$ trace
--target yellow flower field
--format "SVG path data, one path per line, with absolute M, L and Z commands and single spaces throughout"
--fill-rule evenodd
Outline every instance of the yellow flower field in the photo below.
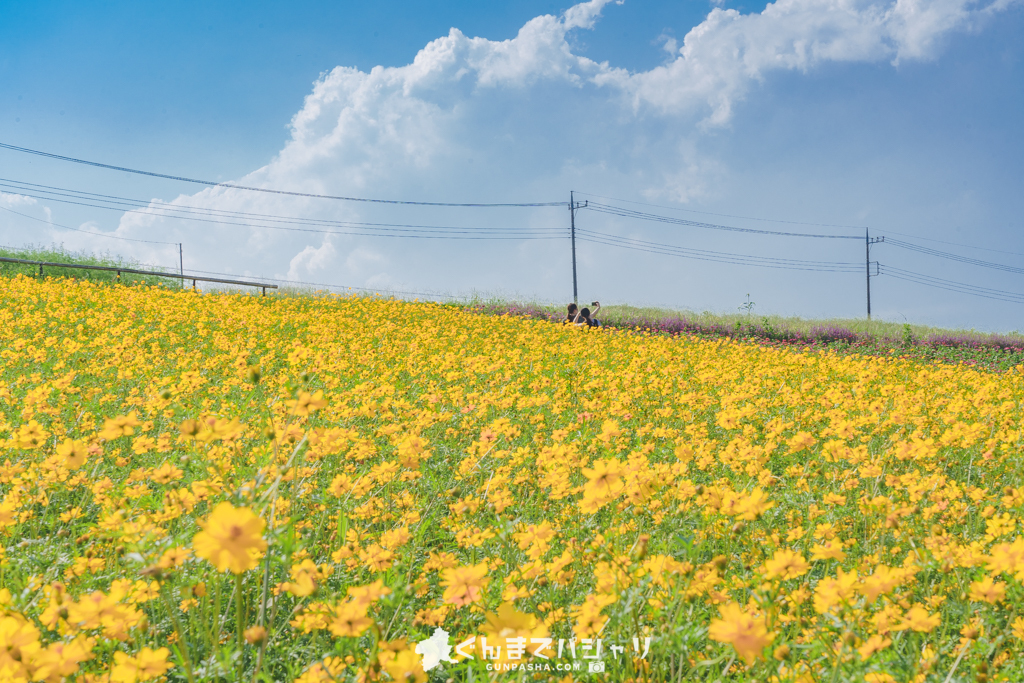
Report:
M 473 315 L 451 307 L 362 297 L 212 295 L 20 277 L 0 280 L 0 681 L 37 681 L 621 680 L 988 681 L 1024 679 L 1021 417 L 1024 368 L 1002 374 L 865 357 L 773 350 L 742 344 L 564 327 L 541 321 Z

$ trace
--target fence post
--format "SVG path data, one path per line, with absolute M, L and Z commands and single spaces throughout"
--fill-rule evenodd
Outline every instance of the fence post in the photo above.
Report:
M 265 297 L 266 295 L 266 287 L 263 287 L 262 290 L 262 296 Z
M 41 278 L 43 275 L 43 266 L 44 265 L 40 264 L 39 269 L 39 274 Z

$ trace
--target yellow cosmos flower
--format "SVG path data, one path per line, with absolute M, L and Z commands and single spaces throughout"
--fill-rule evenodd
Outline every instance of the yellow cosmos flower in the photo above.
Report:
M 481 628 L 482 633 L 486 635 L 490 643 L 498 643 L 503 646 L 498 661 L 510 661 L 508 643 L 510 639 L 523 639 L 518 641 L 526 650 L 519 650 L 524 653 L 523 659 L 530 652 L 529 648 L 532 638 L 544 638 L 548 636 L 548 628 L 536 616 L 518 611 L 512 602 L 504 602 L 496 612 L 487 613 L 485 623 Z M 478 651 L 483 646 L 478 642 Z
M 236 508 L 228 502 L 221 502 L 214 510 L 210 516 L 202 526 L 204 531 L 197 533 L 193 540 L 193 547 L 196 555 L 209 561 L 220 571 L 229 570 L 238 575 L 257 565 L 268 545 L 261 535 L 267 523 L 247 508 Z
M 872 575 L 865 577 L 862 584 L 858 589 L 865 598 L 868 603 L 873 603 L 879 595 L 888 593 L 896 587 L 902 582 L 902 578 L 901 573 L 888 567 L 883 565 L 879 565 L 875 569 Z
M 814 561 L 834 559 L 841 562 L 845 559 L 846 555 L 843 549 L 843 544 L 838 541 L 828 541 L 823 544 L 815 546 L 812 550 L 811 559 Z
M 802 555 L 794 551 L 786 549 L 782 549 L 775 552 L 773 558 L 767 561 L 762 569 L 765 579 L 770 580 L 776 578 L 789 579 L 796 578 L 808 572 L 811 566 Z
M 775 505 L 760 487 L 756 487 L 748 493 L 728 491 L 722 501 L 721 513 L 735 517 L 741 520 L 752 521 L 759 519 L 766 511 Z
M 790 448 L 792 452 L 796 452 L 811 448 L 818 442 L 809 432 L 800 432 L 788 440 L 787 444 Z
M 988 568 L 994 575 L 1003 572 L 1017 575 L 1018 579 L 1024 578 L 1024 537 L 1018 537 L 1011 543 L 1001 543 L 992 547 L 991 554 L 987 559 Z
M 327 405 L 327 401 L 323 397 L 323 391 L 318 390 L 313 394 L 303 391 L 299 392 L 297 399 L 289 400 L 285 402 L 291 409 L 290 414 L 296 416 L 307 416 L 319 409 Z
M 353 601 L 340 605 L 335 611 L 335 615 L 329 626 L 331 633 L 339 637 L 358 637 L 373 624 L 373 620 L 367 616 L 368 605 L 360 601 Z
M 598 437 L 598 439 L 607 445 L 611 443 L 611 441 L 622 434 L 622 430 L 617 422 L 613 420 L 605 420 L 602 424 L 601 432 Z
M 979 581 L 972 582 L 969 591 L 969 600 L 976 602 L 984 602 L 992 604 L 996 604 L 1004 599 L 1006 591 L 1004 583 L 995 581 L 990 577 L 986 577 Z
M 445 588 L 442 598 L 445 602 L 460 606 L 471 604 L 480 600 L 488 583 L 488 567 L 486 562 L 475 565 L 444 569 L 442 575 L 442 584 Z
M 140 425 L 135 412 L 134 411 L 125 416 L 121 416 L 111 419 L 105 419 L 103 430 L 99 433 L 99 437 L 109 441 L 122 436 L 130 435 L 134 433 L 134 428 Z
M 399 681 L 403 683 L 426 683 L 427 675 L 423 668 L 422 661 L 422 656 L 407 648 L 384 659 L 383 667 L 394 681 Z
M 872 672 L 865 675 L 864 679 L 866 683 L 896 683 L 896 679 L 892 676 L 890 674 L 877 672 Z
M 161 648 L 154 650 L 144 646 L 135 658 L 131 657 L 123 652 L 114 652 L 114 666 L 111 671 L 110 678 L 111 683 L 133 683 L 151 680 L 162 675 L 173 666 L 166 661 L 170 653 L 167 648 Z
M 763 650 L 771 643 L 775 636 L 767 631 L 764 617 L 749 612 L 736 603 L 730 603 L 719 606 L 720 618 L 712 620 L 709 629 L 709 637 L 715 641 L 732 645 L 738 654 L 749 666 L 761 655 Z
M 80 440 L 65 439 L 63 443 L 58 446 L 56 450 L 57 454 L 64 458 L 66 467 L 70 470 L 75 470 L 80 468 L 86 462 L 88 451 L 86 444 Z
M 42 447 L 49 436 L 49 432 L 44 429 L 37 421 L 33 419 L 19 427 L 12 436 L 12 440 L 15 447 L 23 449 L 33 449 Z
M 625 465 L 620 461 L 614 458 L 595 461 L 592 468 L 583 468 L 582 473 L 588 481 L 584 488 L 583 497 L 580 503 L 580 509 L 585 513 L 592 513 L 618 497 L 625 487 L 623 478 L 627 470 Z
M 919 632 L 929 632 L 935 629 L 941 622 L 939 614 L 929 614 L 923 606 L 919 605 L 914 605 L 905 615 L 902 622 L 892 629 L 897 631 L 910 629 Z
M 862 659 L 866 660 L 875 653 L 891 645 L 892 640 L 881 635 L 875 634 L 868 638 L 857 650 Z
M 839 567 L 836 578 L 826 577 L 820 580 L 815 588 L 814 603 L 815 611 L 820 614 L 825 614 L 834 608 L 847 603 L 855 596 L 855 589 L 857 585 L 857 572 L 853 571 L 848 573 Z
M 1024 641 L 1024 617 L 1018 617 L 1011 623 L 1011 629 L 1013 634 L 1015 638 L 1019 640 Z
M 92 651 L 96 644 L 94 639 L 83 636 L 79 636 L 70 642 L 64 642 L 60 641 L 52 643 L 44 650 L 38 653 L 33 659 L 34 673 L 34 681 L 57 681 L 71 678 L 78 672 L 80 664 L 94 658 Z
M 34 660 L 41 647 L 39 640 L 40 634 L 38 628 L 19 615 L 0 617 L 0 667 L 7 666 L 15 672 L 26 676 L 25 664 Z

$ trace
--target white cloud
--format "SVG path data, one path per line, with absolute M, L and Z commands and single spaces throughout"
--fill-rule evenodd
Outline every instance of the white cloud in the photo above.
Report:
M 336 250 L 329 237 L 325 237 L 320 247 L 307 246 L 290 260 L 289 269 L 285 278 L 291 280 L 305 280 L 330 266 L 336 254 Z
M 572 7 L 561 16 L 543 15 L 530 20 L 508 41 L 469 37 L 456 29 L 424 46 L 409 65 L 362 70 L 341 66 L 321 76 L 289 123 L 290 138 L 273 160 L 236 182 L 245 185 L 335 195 L 439 201 L 567 200 L 569 187 L 682 203 L 716 194 L 730 173 L 724 163 L 700 144 L 703 130 L 726 126 L 749 91 L 777 71 L 807 72 L 826 62 L 896 63 L 933 58 L 953 32 L 975 30 L 1013 0 L 998 0 L 988 4 L 966 0 L 779 0 L 756 14 L 716 8 L 679 43 L 663 36 L 670 61 L 647 71 L 633 72 L 575 54 L 571 32 L 594 29 L 609 0 L 593 0 Z M 310 234 L 275 230 L 258 220 L 232 220 L 246 225 L 194 224 L 138 213 L 123 216 L 116 235 L 185 242 L 186 267 L 262 273 L 348 285 L 463 291 L 473 288 L 539 292 L 564 291 L 568 252 L 560 242 L 482 243 L 409 240 L 383 241 L 356 235 L 327 236 L 318 247 L 309 244 Z M 389 207 L 261 194 L 212 187 L 169 204 L 360 223 L 378 222 L 467 226 L 562 227 L 568 222 L 564 208 L 511 212 Z M 136 257 L 159 262 L 162 247 L 140 247 Z M 611 260 L 610 272 L 628 260 Z M 342 232 L 367 232 L 338 226 Z
M 0 205 L 10 208 L 33 206 L 38 203 L 35 198 L 17 194 L 0 192 Z
M 594 76 L 593 81 L 625 94 L 637 110 L 645 106 L 666 115 L 711 109 L 704 123 L 719 126 L 729 122 L 735 103 L 743 97 L 752 83 L 762 81 L 767 73 L 778 70 L 806 71 L 824 62 L 870 62 L 933 58 L 942 40 L 955 30 L 973 30 L 990 15 L 1010 5 L 1010 0 L 999 0 L 986 4 L 970 0 L 897 0 L 890 2 L 855 0 L 777 0 L 760 13 L 743 14 L 735 10 L 714 8 L 703 22 L 688 33 L 676 59 L 669 64 L 636 74 L 611 67 Z
M 528 128 L 541 126 L 568 135 L 567 143 L 594 145 L 594 139 L 580 140 L 588 125 L 598 124 L 618 142 L 597 141 L 606 160 L 623 150 L 607 150 L 611 144 L 627 147 L 636 116 L 615 106 L 620 96 L 627 100 L 636 114 L 646 109 L 668 117 L 703 115 L 709 125 L 725 125 L 751 85 L 775 70 L 808 70 L 821 63 L 931 58 L 944 36 L 957 29 L 970 29 L 999 6 L 963 0 L 873 2 L 861 0 L 778 0 L 760 13 L 742 14 L 734 10 L 712 9 L 705 21 L 688 32 L 673 62 L 636 74 L 574 54 L 566 35 L 574 29 L 591 29 L 609 0 L 593 0 L 572 7 L 559 17 L 544 14 L 527 22 L 514 38 L 502 41 L 466 37 L 457 29 L 425 46 L 407 67 L 375 67 L 369 73 L 341 66 L 322 77 L 291 122 L 291 139 L 274 161 L 244 179 L 245 183 L 318 192 L 386 196 L 418 184 L 424 191 L 438 187 L 431 179 L 475 154 L 500 156 L 517 146 L 543 144 Z M 199 196 L 252 203 L 230 191 L 208 190 Z M 524 98 L 538 98 L 527 113 L 531 121 L 517 121 Z M 556 84 L 571 84 L 573 89 L 551 92 Z M 551 97 L 547 111 L 541 100 Z

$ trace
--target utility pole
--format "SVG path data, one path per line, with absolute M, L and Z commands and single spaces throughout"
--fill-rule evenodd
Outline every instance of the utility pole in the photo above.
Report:
M 587 202 L 579 203 L 575 202 L 573 193 L 571 190 L 569 207 L 571 218 L 571 243 L 572 261 L 573 283 L 573 301 L 578 304 L 577 268 L 576 257 L 576 251 L 575 214 L 578 209 L 587 207 Z
M 884 236 L 872 239 L 870 238 L 868 228 L 865 228 L 866 270 L 867 318 L 869 322 L 871 318 L 871 300 L 870 277 L 880 275 L 879 263 L 875 261 L 876 271 L 875 275 L 870 272 L 871 267 L 870 254 L 870 245 L 882 242 L 884 242 Z
M 183 260 L 182 247 L 182 243 L 179 243 L 179 263 L 180 273 L 182 276 L 184 275 L 183 270 Z M 182 289 L 185 289 L 184 280 L 183 276 L 181 280 Z

